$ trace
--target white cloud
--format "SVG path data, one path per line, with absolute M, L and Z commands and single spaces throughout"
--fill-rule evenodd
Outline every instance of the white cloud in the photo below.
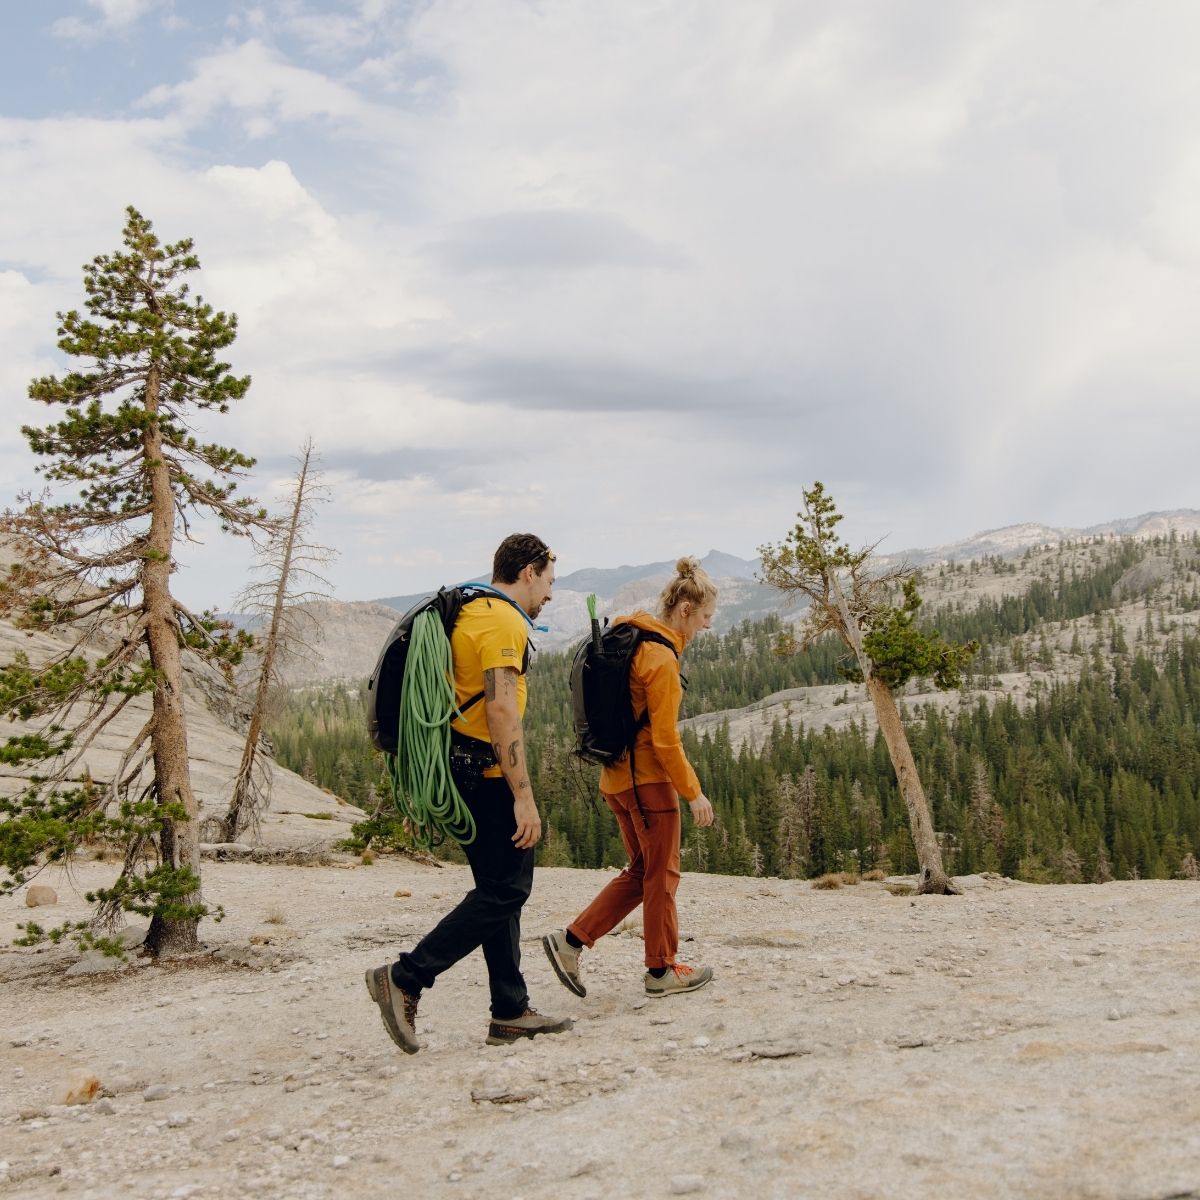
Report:
M 151 10 L 161 6 L 162 0 L 88 0 L 89 4 L 100 12 L 105 23 L 116 26 L 131 24 Z
M 1200 222 L 1196 219 L 1200 210 L 1200 143 L 1183 150 L 1167 169 L 1163 185 L 1148 207 L 1145 223 L 1147 241 L 1152 252 L 1165 263 L 1181 265 L 1191 271 L 1200 270 Z
M 99 19 L 91 22 L 72 16 L 57 19 L 51 26 L 53 35 L 67 39 L 89 41 L 111 33 L 127 31 L 143 17 L 152 11 L 163 7 L 165 0 L 87 0 L 90 7 L 98 12 Z
M 272 122 L 325 121 L 364 137 L 368 132 L 381 137 L 399 124 L 397 116 L 365 99 L 320 71 L 293 66 L 263 42 L 255 38 L 200 59 L 187 81 L 152 88 L 141 101 L 142 108 L 168 108 L 191 128 L 227 108 L 243 114 L 251 136 L 261 136 L 272 129 Z
M 35 327 L 0 326 L 12 362 L 32 363 L 24 339 L 50 340 L 53 306 L 78 302 L 78 264 L 116 244 L 123 204 L 137 202 L 165 237 L 196 236 L 204 295 L 242 318 L 232 360 L 255 384 L 221 436 L 273 461 L 310 433 L 338 463 L 336 499 L 324 521 L 351 547 L 337 566 L 349 595 L 416 590 L 429 564 L 475 570 L 510 522 L 540 529 L 577 564 L 670 557 L 678 547 L 746 552 L 787 528 L 802 484 L 823 477 L 865 541 L 890 532 L 889 547 L 941 542 L 1023 517 L 1075 525 L 1149 507 L 1189 504 L 1200 358 L 1191 322 L 1200 302 L 1200 250 L 1194 214 L 1200 194 L 1200 80 L 1191 63 L 1200 25 L 1196 7 L 1068 3 L 754 4 L 482 0 L 340 4 L 289 1 L 230 11 L 231 44 L 205 53 L 143 99 L 141 120 L 0 122 L 0 260 L 22 272 Z M 383 580 L 368 565 L 383 554 L 395 576 Z M 404 513 L 404 546 L 395 550 L 395 513 Z
M 24 262 L 51 279 L 39 287 L 26 287 L 24 325 L 0 328 L 0 346 L 13 348 L 3 357 L 25 386 L 30 356 L 17 353 L 20 345 L 52 343 L 55 309 L 82 305 L 81 266 L 95 254 L 118 249 L 125 204 L 133 200 L 164 240 L 193 236 L 203 267 L 196 287 L 210 302 L 239 314 L 241 336 L 231 352 L 235 371 L 254 374 L 253 400 L 235 407 L 233 419 L 219 422 L 233 438 L 249 436 L 270 447 L 279 433 L 282 407 L 295 434 L 284 448 L 290 452 L 308 430 L 331 450 L 367 438 L 376 449 L 420 436 L 421 427 L 462 428 L 466 406 L 452 404 L 436 419 L 438 398 L 410 381 L 381 378 L 368 369 L 369 360 L 418 341 L 422 332 L 447 322 L 446 308 L 408 284 L 402 255 L 373 221 L 334 218 L 303 188 L 286 164 L 273 161 L 256 168 L 215 166 L 197 173 L 171 156 L 175 126 L 170 122 L 0 122 L 0 174 L 36 183 L 12 195 L 0 218 L 0 261 Z M 84 187 L 90 190 L 90 205 L 81 209 L 73 199 Z M 397 422 L 396 410 L 411 405 L 416 415 Z M 121 173 L 103 170 L 113 160 L 126 164 Z
M 11 489 L 0 505 L 5 506 L 17 491 L 36 487 L 32 457 L 19 427 L 45 423 L 46 407 L 26 398 L 30 380 L 53 372 L 55 364 L 48 352 L 52 346 L 54 327 L 40 320 L 39 305 L 52 293 L 52 289 L 41 289 L 19 272 L 0 270 L 0 394 L 6 419 L 0 439 L 0 473 Z

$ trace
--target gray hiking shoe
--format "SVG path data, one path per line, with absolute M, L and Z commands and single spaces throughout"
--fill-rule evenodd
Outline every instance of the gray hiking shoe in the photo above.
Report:
M 675 964 L 668 967 L 662 978 L 656 978 L 648 972 L 644 976 L 645 991 L 648 996 L 655 997 L 697 991 L 713 979 L 713 970 L 706 966 L 694 968 L 681 964 Z
M 581 981 L 580 972 L 580 949 L 573 946 L 568 942 L 564 932 L 555 932 L 542 937 L 542 944 L 549 961 L 561 983 L 580 998 L 586 995 L 586 988 Z
M 530 1007 L 521 1016 L 503 1021 L 494 1019 L 490 1021 L 486 1043 L 490 1045 L 503 1045 L 513 1043 L 523 1038 L 531 1038 L 541 1034 L 559 1033 L 571 1029 L 574 1023 L 572 1018 L 558 1019 L 541 1014 Z
M 391 979 L 390 964 L 366 970 L 365 978 L 366 986 L 372 1000 L 378 1005 L 384 1025 L 395 1044 L 407 1054 L 414 1054 L 421 1048 L 415 1032 L 415 1022 L 419 1000 L 419 994 L 414 995 L 396 986 Z

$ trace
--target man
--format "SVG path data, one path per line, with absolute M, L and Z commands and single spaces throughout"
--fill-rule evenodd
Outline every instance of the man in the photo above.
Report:
M 529 533 L 507 536 L 495 552 L 490 593 L 463 606 L 451 636 L 457 704 L 464 714 L 452 722 L 451 768 L 455 783 L 475 821 L 476 839 L 464 848 L 476 887 L 412 950 L 393 963 L 368 970 L 365 981 L 391 1039 L 408 1054 L 420 1050 L 414 1023 L 421 994 L 440 974 L 477 948 L 483 949 L 491 990 L 491 1017 L 486 1042 L 497 1045 L 571 1028 L 572 1020 L 547 1017 L 532 1009 L 520 967 L 520 913 L 533 885 L 534 848 L 541 835 L 541 823 L 526 766 L 522 719 L 525 708 L 529 637 L 532 621 L 551 598 L 555 574 L 555 556 L 541 539 Z M 467 705 L 482 692 L 483 702 Z

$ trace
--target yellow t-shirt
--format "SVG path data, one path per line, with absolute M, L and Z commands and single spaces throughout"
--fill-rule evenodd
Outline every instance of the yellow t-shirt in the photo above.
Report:
M 485 596 L 464 605 L 453 628 L 451 643 L 454 666 L 456 704 L 461 705 L 484 690 L 484 670 L 509 667 L 521 673 L 525 665 L 529 626 L 525 618 L 514 605 L 497 596 Z M 452 728 L 458 732 L 490 744 L 491 740 L 486 718 L 484 701 L 480 699 L 467 710 L 464 719 L 453 719 Z M 525 674 L 520 674 L 517 683 L 518 713 L 524 716 L 527 691 Z M 499 766 L 484 772 L 487 776 L 496 777 L 501 774 Z

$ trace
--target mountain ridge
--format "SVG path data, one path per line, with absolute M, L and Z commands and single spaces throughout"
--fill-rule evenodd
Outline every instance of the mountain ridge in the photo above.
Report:
M 314 606 L 314 635 L 309 641 L 310 662 L 285 669 L 285 675 L 294 687 L 334 679 L 351 680 L 369 677 L 383 642 L 400 616 L 429 591 L 365 601 L 329 600 Z M 1042 545 L 1095 537 L 1152 537 L 1174 532 L 1181 534 L 1200 533 L 1200 508 L 1148 512 L 1079 529 L 1050 527 L 1033 521 L 985 531 L 946 545 L 879 555 L 880 567 L 902 563 L 926 569 L 950 562 L 989 557 L 1013 558 Z M 587 634 L 586 595 L 597 593 L 601 617 L 653 606 L 659 588 L 674 569 L 675 559 L 605 568 L 583 568 L 557 578 L 553 602 L 542 615 L 552 630 L 533 639 L 540 650 L 563 649 Z M 788 597 L 755 581 L 758 559 L 746 559 L 712 548 L 701 560 L 720 587 L 720 601 L 714 627 L 721 633 L 743 622 L 777 614 L 791 621 L 803 610 Z
M 1085 527 L 1059 527 L 1031 521 L 979 531 L 958 541 L 927 547 L 915 547 L 879 553 L 880 560 L 909 562 L 919 565 L 993 555 L 1010 556 L 1037 546 L 1087 537 L 1112 536 L 1152 537 L 1174 532 L 1185 534 L 1200 532 L 1200 509 L 1180 508 L 1168 510 L 1153 510 L 1131 517 L 1119 518 Z M 672 559 L 640 564 L 624 564 L 614 567 L 585 567 L 558 577 L 555 587 L 569 591 L 594 592 L 602 599 L 612 599 L 628 584 L 671 573 L 677 560 Z M 748 559 L 714 548 L 701 559 L 701 565 L 716 579 L 734 578 L 753 580 L 761 562 L 757 557 Z M 405 611 L 439 585 L 434 585 L 426 591 L 373 599 L 368 602 Z M 484 580 L 491 576 L 486 570 L 470 578 Z

